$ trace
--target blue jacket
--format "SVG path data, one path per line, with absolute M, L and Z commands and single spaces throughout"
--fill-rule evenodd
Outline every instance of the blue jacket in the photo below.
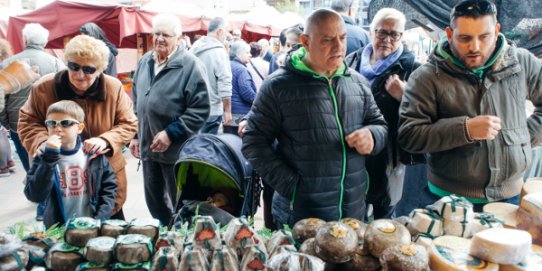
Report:
M 58 153 L 46 151 L 40 156 L 34 158 L 31 168 L 27 174 L 24 192 L 28 200 L 38 203 L 46 200 L 46 207 L 44 215 L 44 223 L 47 229 L 57 223 L 61 225 L 67 221 L 62 211 L 59 190 L 58 186 L 55 186 L 56 172 L 56 166 L 60 158 Z M 96 155 L 89 157 L 87 169 L 88 183 L 91 193 L 90 197 L 91 205 L 90 207 L 92 216 L 97 219 L 106 219 L 110 218 L 115 202 L 115 197 L 117 189 L 115 174 L 105 155 Z M 80 148 L 80 142 L 77 146 Z
M 353 19 L 347 16 L 341 15 L 346 25 L 347 39 L 347 49 L 346 56 L 357 50 L 366 46 L 369 42 L 369 36 L 367 31 L 356 25 Z
M 232 97 L 231 101 L 232 107 L 232 114 L 245 114 L 249 112 L 256 95 L 256 87 L 252 77 L 245 64 L 241 63 L 239 60 L 235 59 L 231 60 L 232 78 Z

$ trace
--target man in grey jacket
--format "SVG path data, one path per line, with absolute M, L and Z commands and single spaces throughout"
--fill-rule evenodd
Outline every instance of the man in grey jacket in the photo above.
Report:
M 224 44 L 227 34 L 227 23 L 223 18 L 217 17 L 210 21 L 207 36 L 202 37 L 192 45 L 189 51 L 199 58 L 206 68 L 209 87 L 208 89 L 211 109 L 209 118 L 201 130 L 202 133 L 206 133 L 217 134 L 218 127 L 222 121 L 224 125 L 232 125 L 231 103 L 232 89 L 232 75 L 230 61 L 226 50 Z
M 48 41 L 49 31 L 37 23 L 29 23 L 23 29 L 22 33 L 26 48 L 21 52 L 8 58 L 1 63 L 0 68 L 2 69 L 6 67 L 12 62 L 16 60 L 21 60 L 25 59 L 29 61 L 30 65 L 38 67 L 38 73 L 42 76 L 51 73 L 55 73 L 65 68 L 64 63 L 60 60 L 45 52 L 44 48 Z M 17 132 L 17 127 L 19 115 L 19 110 L 28 98 L 29 93 L 31 89 L 31 84 L 15 94 L 6 95 L 5 100 L 5 108 L 0 113 L 0 121 L 3 126 L 10 129 L 10 135 L 13 141 L 19 157 L 26 172 L 29 170 L 29 161 L 27 153 L 20 141 Z
M 269 186 L 275 190 L 272 206 L 273 217 L 278 227 L 288 223 L 291 227 L 300 219 L 315 217 L 330 221 L 348 217 L 363 219 L 365 212 L 365 190 L 367 186 L 367 173 L 365 167 L 365 156 L 379 153 L 384 147 L 387 136 L 387 125 L 375 102 L 365 78 L 347 67 L 344 61 L 346 49 L 346 28 L 341 16 L 332 10 L 321 9 L 314 12 L 307 18 L 306 27 L 301 38 L 303 47 L 289 52 L 282 66 L 265 81 L 252 107 L 253 114 L 248 118 L 248 127 L 243 138 L 243 153 Z M 276 149 L 271 145 L 276 140 Z
M 501 201 L 516 203 L 523 183 L 522 176 L 531 159 L 531 146 L 538 146 L 542 141 L 542 62 L 527 51 L 513 46 L 499 33 L 500 27 L 496 18 L 496 7 L 492 2 L 485 0 L 466 0 L 456 5 L 452 11 L 450 25 L 446 30 L 447 37 L 440 42 L 427 63 L 415 71 L 409 79 L 400 110 L 399 143 L 409 152 L 428 153 L 429 169 L 425 204 L 452 193 L 465 197 L 475 205 L 475 210 L 480 210 L 486 202 Z M 525 112 L 525 98 L 532 101 L 537 109 L 528 119 Z
M 133 82 L 133 101 L 134 111 L 138 118 L 138 132 L 130 144 L 130 150 L 135 157 L 142 159 L 146 203 L 152 216 L 158 219 L 165 225 L 169 223 L 175 208 L 177 197 L 176 181 L 174 167 L 181 145 L 191 136 L 197 133 L 209 115 L 209 103 L 205 70 L 200 61 L 184 47 L 184 43 L 180 42 L 182 35 L 180 20 L 175 16 L 167 14 L 159 14 L 153 18 L 153 41 L 154 49 L 143 56 L 137 67 Z

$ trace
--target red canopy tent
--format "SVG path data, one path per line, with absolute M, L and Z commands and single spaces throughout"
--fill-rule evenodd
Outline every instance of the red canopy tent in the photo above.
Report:
M 47 48 L 54 48 L 59 49 L 64 47 L 64 38 L 73 36 L 79 34 L 79 28 L 84 24 L 88 22 L 94 22 L 102 28 L 111 42 L 121 48 L 136 48 L 136 38 L 134 34 L 141 33 L 150 33 L 152 28 L 152 18 L 155 14 L 151 12 L 141 11 L 136 8 L 114 4 L 104 3 L 70 2 L 62 0 L 58 0 L 41 8 L 17 17 L 9 17 L 7 38 L 13 47 L 15 53 L 24 50 L 24 43 L 22 39 L 22 30 L 27 23 L 39 23 L 50 31 Z M 189 25 L 193 20 L 187 19 L 185 24 Z

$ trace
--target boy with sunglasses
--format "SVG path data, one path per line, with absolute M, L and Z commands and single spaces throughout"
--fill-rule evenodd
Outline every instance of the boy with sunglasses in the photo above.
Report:
M 46 201 L 44 217 L 44 224 L 48 228 L 57 223 L 64 224 L 69 218 L 86 216 L 104 220 L 111 216 L 114 205 L 117 186 L 113 169 L 104 155 L 107 149 L 97 153 L 85 154 L 83 150 L 80 135 L 84 127 L 84 111 L 76 102 L 64 100 L 52 104 L 48 108 L 45 123 L 49 136 L 45 144 L 44 152 L 34 158 L 31 168 L 27 175 L 25 190 L 26 197 L 33 202 L 39 202 Z
M 496 6 L 488 0 L 466 0 L 459 3 L 451 10 L 450 26 L 445 29 L 447 35 L 436 47 L 428 62 L 414 72 L 408 82 L 400 110 L 400 125 L 398 139 L 403 148 L 411 152 L 428 154 L 429 168 L 427 194 L 429 198 L 427 203 L 452 193 L 465 197 L 474 204 L 475 211 L 480 211 L 487 202 L 502 201 L 517 204 L 523 181 L 522 177 L 526 168 L 531 162 L 531 146 L 538 146 L 542 140 L 542 62 L 526 50 L 511 45 L 500 32 Z M 537 109 L 528 119 L 525 112 L 525 99 L 531 100 Z

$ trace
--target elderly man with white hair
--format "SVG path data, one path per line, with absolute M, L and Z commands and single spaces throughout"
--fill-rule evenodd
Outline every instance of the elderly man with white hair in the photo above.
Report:
M 209 98 L 208 94 L 205 69 L 199 59 L 189 52 L 180 41 L 182 32 L 179 19 L 172 15 L 160 14 L 153 18 L 153 50 L 144 55 L 138 64 L 133 82 L 133 99 L 134 111 L 138 117 L 139 123 L 138 133 L 129 146 L 133 155 L 142 160 L 146 203 L 152 216 L 158 219 L 164 224 L 168 224 L 174 211 L 177 193 L 174 168 L 181 145 L 191 136 L 198 132 L 209 116 Z

